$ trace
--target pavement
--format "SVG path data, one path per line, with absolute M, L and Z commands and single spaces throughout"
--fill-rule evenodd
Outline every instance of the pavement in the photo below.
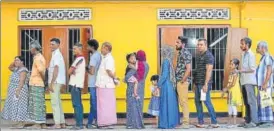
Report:
M 236 131 L 243 131 L 247 129 L 241 128 L 237 128 L 229 129 L 226 127 L 227 119 L 229 118 L 225 117 L 219 117 L 218 120 L 219 125 L 220 123 L 220 128 L 214 129 L 203 129 L 195 128 L 195 126 L 193 126 L 197 124 L 197 119 L 195 118 L 191 118 L 190 121 L 191 128 L 189 129 L 169 129 L 172 130 L 188 130 L 201 131 L 208 130 L 221 131 L 225 130 Z M 161 131 L 163 129 L 157 129 L 155 123 L 156 123 L 155 119 L 151 118 L 145 118 L 144 121 L 145 125 L 145 129 L 141 129 L 144 131 L 149 130 L 157 130 Z M 1 121 L 0 126 L 1 131 L 5 131 L 24 130 L 30 130 L 28 129 L 11 129 L 11 126 L 16 123 L 10 121 L 2 120 Z M 120 131 L 127 130 L 125 126 L 126 120 L 125 118 L 119 118 L 118 120 L 118 124 L 113 127 L 115 128 L 111 130 L 116 130 Z M 63 131 L 67 130 L 75 124 L 74 119 L 70 118 L 66 118 L 66 121 L 67 129 L 62 129 Z M 249 129 L 247 130 L 256 131 L 265 131 L 266 129 L 264 128 L 252 128 L 254 129 Z M 54 124 L 53 119 L 49 118 L 48 120 L 47 118 L 47 125 L 50 126 Z M 205 118 L 205 124 L 210 124 L 210 118 Z M 243 119 L 241 118 L 237 118 L 237 123 L 242 123 L 243 121 Z M 274 127 L 267 128 L 268 131 L 269 130 L 273 130 L 274 128 Z M 106 130 L 104 129 L 90 129 L 93 130 Z M 88 119 L 84 119 L 84 123 L 86 123 Z M 89 129 L 83 129 L 83 131 L 87 130 L 91 130 Z M 49 129 L 42 129 L 45 130 L 51 130 Z M 129 129 L 132 131 L 135 129 Z

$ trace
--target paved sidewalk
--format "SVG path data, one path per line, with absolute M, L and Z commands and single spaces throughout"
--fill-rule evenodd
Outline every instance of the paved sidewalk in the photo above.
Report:
M 144 120 L 146 129 L 142 129 L 145 130 L 159 130 L 161 129 L 157 129 L 155 123 L 155 119 L 151 118 L 145 118 Z M 124 118 L 120 118 L 118 120 L 118 124 L 116 126 L 115 125 L 113 130 L 128 130 L 125 127 L 126 119 Z M 10 128 L 14 123 L 9 121 L 1 120 L 1 125 L 0 125 L 2 130 L 15 130 Z M 215 130 L 221 130 L 228 129 L 225 127 L 226 121 L 227 123 L 227 118 L 225 117 L 221 117 L 217 119 L 219 120 L 218 121 L 221 126 L 221 128 L 219 129 L 212 129 Z M 191 130 L 205 130 L 203 129 L 198 129 L 193 126 L 193 125 L 197 124 L 197 119 L 195 118 L 191 118 L 190 121 L 191 126 Z M 71 118 L 67 118 L 66 120 L 67 128 L 70 128 L 75 123 L 73 119 Z M 50 126 L 53 124 L 53 119 L 48 119 L 47 121 L 47 125 Z M 210 119 L 208 118 L 206 118 L 205 121 L 206 124 L 208 124 L 210 123 Z M 242 118 L 238 118 L 237 121 L 238 123 L 242 123 L 243 122 Z M 87 121 L 87 119 L 84 119 L 84 123 L 88 122 Z M 241 128 L 237 129 L 238 130 L 242 130 Z M 26 129 L 19 129 L 22 130 L 28 130 Z M 67 129 L 62 129 L 65 130 L 69 130 Z M 97 129 L 92 129 L 95 130 L 99 130 Z M 86 130 L 88 129 L 83 129 Z M 231 128 L 230 130 L 232 130 Z
M 227 119 L 229 118 L 225 117 L 220 117 L 219 116 L 218 121 L 221 127 L 217 129 L 199 129 L 194 127 L 195 124 L 197 124 L 197 120 L 196 118 L 192 118 L 190 119 L 191 129 L 188 130 L 199 131 L 209 130 L 220 131 L 226 130 L 235 131 L 241 131 L 248 130 L 243 128 L 239 128 L 227 129 L 226 127 Z M 161 129 L 157 129 L 155 124 L 155 120 L 152 118 L 146 118 L 144 119 L 145 125 L 145 129 L 141 129 L 144 131 L 149 130 L 157 130 L 161 131 Z M 28 130 L 26 129 L 13 129 L 9 128 L 15 123 L 9 121 L 1 120 L 1 125 L 0 123 L 1 131 L 22 130 Z M 120 118 L 118 119 L 118 123 L 116 126 L 115 125 L 113 130 L 124 131 L 122 130 L 130 130 L 126 128 L 125 126 L 126 120 L 125 118 Z M 72 118 L 68 118 L 66 119 L 67 129 L 57 130 L 60 131 L 64 131 L 69 130 L 70 127 L 75 123 L 73 119 Z M 266 128 L 268 129 L 263 128 L 259 128 L 247 129 L 250 131 L 261 131 L 270 130 L 274 130 L 274 127 L 270 128 Z M 48 119 L 47 121 L 47 125 L 50 126 L 53 124 L 53 119 Z M 210 122 L 210 118 L 205 118 L 205 124 L 209 124 Z M 243 119 L 242 118 L 238 118 L 237 121 L 237 123 L 242 123 L 243 121 Z M 185 130 L 183 129 L 169 129 L 172 130 Z M 91 129 L 95 131 L 98 131 L 96 130 L 102 131 L 99 129 Z M 84 122 L 85 124 L 87 121 L 87 119 L 85 119 Z M 90 129 L 83 129 L 83 131 L 88 130 Z M 134 131 L 134 129 L 129 129 L 131 130 L 129 131 Z M 48 129 L 44 129 L 42 130 L 46 130 Z

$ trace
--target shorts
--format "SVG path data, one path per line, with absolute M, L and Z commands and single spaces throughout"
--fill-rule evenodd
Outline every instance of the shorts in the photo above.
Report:
M 229 115 L 232 116 L 230 115 L 237 116 L 237 106 L 228 105 L 228 115 Z

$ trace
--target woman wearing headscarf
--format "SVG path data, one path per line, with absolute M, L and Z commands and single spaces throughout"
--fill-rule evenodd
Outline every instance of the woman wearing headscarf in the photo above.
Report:
M 127 114 L 126 116 L 127 120 L 126 125 L 127 129 L 140 129 L 144 128 L 142 112 L 140 98 L 138 92 L 138 86 L 136 61 L 136 55 L 135 53 L 131 53 L 126 56 L 126 59 L 128 63 L 126 70 L 125 77 L 125 82 L 127 83 L 126 98 L 127 96 L 126 100 L 127 110 L 126 109 Z
M 14 62 L 10 63 L 9 70 L 12 71 L 12 75 L 10 77 L 10 81 L 8 89 L 7 97 L 5 103 L 2 114 L 3 119 L 19 122 L 15 127 L 18 128 L 23 128 L 24 126 L 24 122 L 26 122 L 27 121 L 29 117 L 28 112 L 28 74 L 28 70 L 24 65 L 24 61 L 23 57 L 19 56 L 16 56 Z
M 178 105 L 178 101 L 176 93 L 174 86 L 175 84 L 175 80 L 174 78 L 175 76 L 173 72 L 172 61 L 174 52 L 171 47 L 167 46 L 165 47 L 164 45 L 162 52 L 163 60 L 162 67 L 161 76 L 158 83 L 158 87 L 159 87 L 161 91 L 160 94 L 160 104 L 159 115 L 158 124 L 159 122 L 158 128 L 165 129 L 170 129 L 174 128 L 179 125 L 180 121 L 179 110 Z
M 143 117 L 143 110 L 144 96 L 145 80 L 149 71 L 149 66 L 147 62 L 146 61 L 146 55 L 144 51 L 143 50 L 139 50 L 136 57 L 138 61 L 137 62 L 137 75 L 136 75 L 138 82 L 138 94 L 140 98 L 140 106 L 142 113 L 141 113 Z

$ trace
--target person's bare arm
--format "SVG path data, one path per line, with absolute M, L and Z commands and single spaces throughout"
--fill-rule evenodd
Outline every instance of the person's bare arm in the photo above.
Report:
M 270 79 L 272 72 L 272 66 L 270 65 L 267 66 L 267 71 L 266 76 L 263 83 L 264 86 L 262 87 L 267 88 L 267 85 Z
M 94 75 L 95 73 L 95 67 L 94 66 L 90 66 L 89 71 L 88 69 L 88 73 L 91 75 Z
M 22 89 L 25 83 L 26 75 L 27 77 L 27 72 L 23 71 L 25 72 L 21 72 L 20 74 L 20 78 L 18 88 L 21 89 Z
M 56 81 L 58 74 L 59 68 L 56 64 L 54 67 L 52 80 L 51 81 L 51 85 Z
M 10 67 L 8 67 L 10 71 L 14 71 L 15 70 L 15 66 L 13 61 L 9 66 Z
M 112 71 L 107 69 L 106 71 L 109 76 L 113 79 L 115 79 L 115 75 L 116 74 L 112 73 Z
M 16 91 L 15 94 L 17 98 L 18 98 L 21 91 L 25 83 L 26 75 L 27 77 L 27 72 L 23 71 L 25 72 L 21 72 L 19 78 L 20 76 L 19 80 L 19 84 L 17 88 L 16 87 Z
M 75 69 L 75 67 L 70 67 L 68 71 L 68 75 L 72 75 L 74 73 Z
M 205 84 L 207 85 L 211 77 L 212 72 L 213 68 L 213 65 L 209 64 L 207 64 L 206 67 L 206 71 Z
M 186 64 L 186 69 L 184 74 L 182 78 L 182 82 L 184 82 L 188 80 L 186 79 L 190 76 L 191 68 L 191 64 Z
M 44 64 L 46 63 L 41 60 L 37 60 L 36 65 L 39 73 L 43 80 L 45 80 L 45 74 L 46 66 L 45 68 L 46 65 Z

